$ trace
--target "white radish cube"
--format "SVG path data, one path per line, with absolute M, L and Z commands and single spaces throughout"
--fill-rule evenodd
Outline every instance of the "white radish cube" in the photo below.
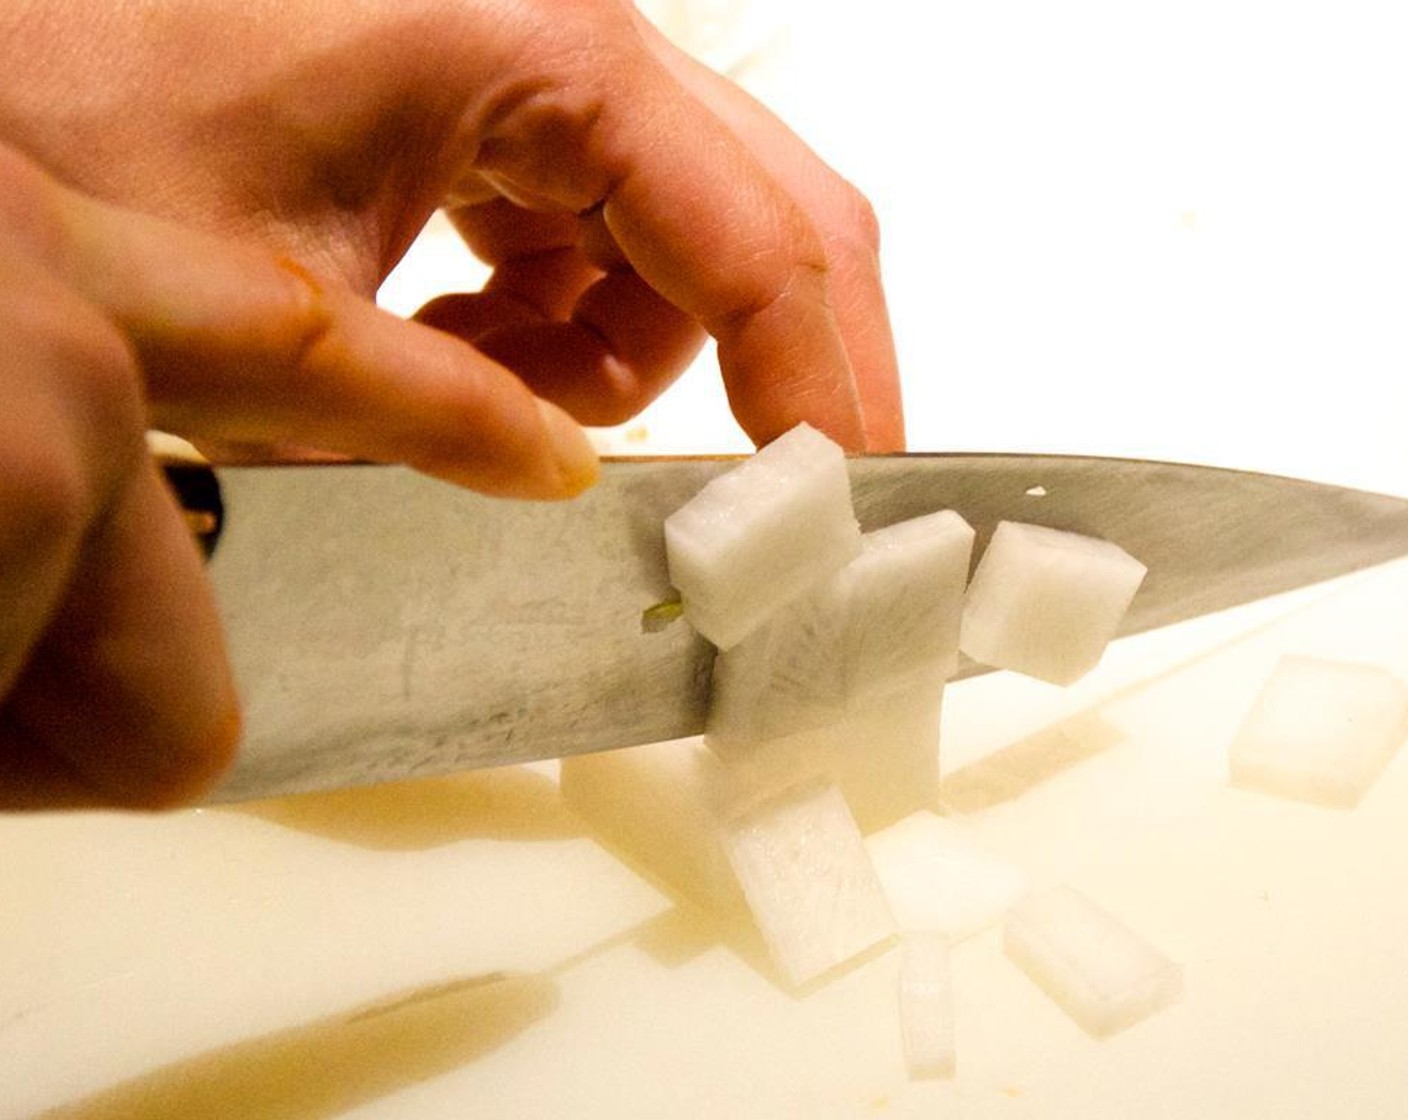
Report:
M 854 702 L 875 694 L 923 667 L 948 678 L 957 671 L 959 633 L 975 532 L 962 517 L 949 509 L 873 531 L 863 537 L 861 554 L 837 575 L 847 614 L 847 636 L 843 652 L 847 669 L 847 697 Z
M 1014 522 L 1000 522 L 980 561 L 967 592 L 960 637 L 961 650 L 980 664 L 1012 670 L 1059 685 L 1071 684 L 1095 666 L 1115 633 L 1148 569 L 1114 543 L 1064 531 Z
M 1398 677 L 1381 668 L 1290 654 L 1279 661 L 1238 732 L 1228 755 L 1233 784 L 1290 798 L 1339 807 L 1352 807 L 1376 780 L 1408 736 L 1408 689 Z
M 821 779 L 838 786 L 863 833 L 875 832 L 918 810 L 937 806 L 939 794 L 941 721 L 944 680 L 933 670 L 917 675 L 812 729 L 772 739 L 722 738 L 706 735 L 706 742 L 727 761 L 742 787 L 772 792 L 809 779 Z
M 906 932 L 901 939 L 898 995 L 903 1049 L 907 1068 L 912 1079 L 949 1079 L 956 1073 L 956 1052 L 954 998 L 949 941 L 940 932 Z
M 734 745 L 769 740 L 826 725 L 840 718 L 846 707 L 845 647 L 847 611 L 834 576 L 820 587 L 803 595 L 729 649 L 718 652 L 714 661 L 706 729 L 711 745 L 730 754 Z
M 561 762 L 560 787 L 565 803 L 591 827 L 594 834 L 642 873 L 674 893 L 711 912 L 743 912 L 744 901 L 719 839 L 723 823 L 733 809 L 733 788 L 724 764 L 704 746 L 700 736 L 566 758 Z
M 708 483 L 692 500 L 665 520 L 665 535 L 670 579 L 681 595 L 685 617 L 703 636 L 720 648 L 729 648 L 797 596 L 831 576 L 859 553 L 861 534 L 853 512 L 847 466 L 842 448 L 804 423 L 770 443 L 734 469 Z
M 724 832 L 724 847 L 770 955 L 786 983 L 799 989 L 893 935 L 894 923 L 860 833 L 839 791 L 832 786 L 810 783 L 753 807 Z
M 1088 1033 L 1101 1038 L 1126 1028 L 1177 1001 L 1182 991 L 1182 970 L 1141 937 L 1070 886 L 1062 886 L 1031 896 L 1015 907 L 1007 919 L 1004 932 L 1004 951 L 1030 978 Z
M 900 930 L 932 930 L 954 944 L 998 924 L 1031 889 L 1027 875 L 1011 861 L 985 849 L 964 825 L 921 810 L 866 838 L 867 848 Z
M 716 658 L 708 726 L 711 743 L 766 740 L 824 726 L 923 674 L 941 679 L 952 675 L 958 667 L 958 635 L 974 532 L 954 511 L 944 511 L 912 519 L 865 535 L 861 554 L 822 586 L 798 599 L 760 628 Z

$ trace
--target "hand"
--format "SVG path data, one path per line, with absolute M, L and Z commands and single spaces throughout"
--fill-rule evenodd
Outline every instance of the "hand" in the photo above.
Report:
M 852 449 L 893 450 L 903 443 L 898 386 L 877 261 L 875 224 L 867 203 L 759 105 L 673 48 L 624 0 L 379 0 L 334 8 L 309 0 L 267 0 L 214 7 L 206 0 L 115 6 L 102 0 L 37 1 L 0 15 L 0 46 L 8 76 L 0 95 L 0 131 L 72 185 L 127 206 L 259 242 L 299 263 L 322 284 L 370 296 L 433 211 L 442 205 L 495 274 L 483 293 L 433 303 L 422 318 L 475 343 L 478 367 L 500 364 L 587 424 L 620 422 L 649 402 L 688 364 L 707 330 L 715 336 L 732 407 L 746 432 L 761 443 L 806 419 Z M 239 442 L 305 441 L 305 433 L 211 414 L 233 385 L 201 393 L 196 372 L 150 386 L 155 404 L 175 403 L 182 435 Z M 466 417 L 465 445 L 484 428 Z
M 712 332 L 735 415 L 759 443 L 806 419 L 853 449 L 891 450 L 903 443 L 899 399 L 868 206 L 756 103 L 674 51 L 627 6 L 613 1 L 361 5 L 328 26 L 325 9 L 290 3 L 231 6 L 211 33 L 209 5 L 165 2 L 138 9 L 87 2 L 11 6 L 0 13 L 0 135 L 33 159 L 0 148 L 0 322 L 8 342 L 0 405 L 0 806 L 179 804 L 208 788 L 231 758 L 239 724 L 215 616 L 195 552 L 142 447 L 143 428 L 157 426 L 223 449 L 261 447 L 396 461 L 493 494 L 567 498 L 592 482 L 596 460 L 577 424 L 621 421 L 662 391 Z M 495 268 L 484 292 L 438 300 L 409 324 L 376 310 L 369 297 L 438 205 Z

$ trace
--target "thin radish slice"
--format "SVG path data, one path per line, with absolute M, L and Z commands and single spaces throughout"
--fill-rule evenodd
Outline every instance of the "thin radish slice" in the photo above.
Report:
M 911 1079 L 950 1079 L 956 1073 L 956 1051 L 954 998 L 949 941 L 943 934 L 930 931 L 913 931 L 901 935 L 898 996 L 902 1041 L 906 1065 Z
M 1060 886 L 1029 897 L 1012 910 L 1005 924 L 1004 947 L 1007 955 L 1090 1035 L 1105 1037 L 1135 1024 L 1178 1000 L 1182 990 L 1182 970 L 1152 945 L 1070 886 Z

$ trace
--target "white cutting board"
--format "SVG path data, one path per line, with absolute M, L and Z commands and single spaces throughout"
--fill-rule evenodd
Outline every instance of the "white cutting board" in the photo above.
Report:
M 784 993 L 581 832 L 557 799 L 551 766 L 527 767 L 335 795 L 148 819 L 95 815 L 0 819 L 6 870 L 0 913 L 0 1119 L 11 1120 L 76 1100 L 69 1116 L 297 1118 L 582 1117 L 1130 1117 L 1401 1117 L 1408 1075 L 1408 749 L 1354 811 L 1321 809 L 1233 789 L 1226 780 L 1225 747 L 1278 654 L 1291 651 L 1373 662 L 1408 678 L 1408 561 L 1116 645 L 1097 672 L 1068 691 L 1000 674 L 949 687 L 944 748 L 959 814 L 983 845 L 1018 864 L 1037 886 L 1070 881 L 1183 964 L 1187 989 L 1180 1004 L 1103 1043 L 1089 1038 L 1003 957 L 996 928 L 956 947 L 958 1077 L 951 1083 L 910 1083 L 899 1050 L 894 952 L 879 955 L 801 1000 Z
M 560 809 L 550 765 L 263 807 L 142 819 L 105 815 L 0 819 L 0 1120 L 78 1100 L 74 1116 L 303 1118 L 1006 1117 L 1402 1117 L 1408 1083 L 1408 757 L 1399 757 L 1356 811 L 1317 810 L 1227 788 L 1225 745 L 1278 651 L 1361 657 L 1408 676 L 1408 570 L 1401 566 L 1119 645 L 1096 675 L 1067 692 L 999 675 L 953 687 L 946 698 L 944 757 L 976 835 L 1042 883 L 1070 880 L 1183 963 L 1188 988 L 1180 1005 L 1102 1044 L 1088 1039 L 1003 958 L 995 929 L 956 948 L 959 1073 L 954 1083 L 909 1084 L 899 1055 L 892 952 L 876 958 L 801 1001 L 783 994 L 592 841 Z M 770 31 L 748 47 L 744 76 L 877 204 L 915 448 L 1133 454 L 1254 467 L 1408 494 L 1408 445 L 1401 437 L 1407 356 L 1408 163 L 1397 157 L 1408 88 L 1393 4 L 1295 6 L 1198 0 L 1172 7 L 1017 0 L 981 5 L 755 3 Z M 601 436 L 608 450 L 741 450 L 706 357 L 640 421 Z M 480 276 L 435 226 L 383 294 L 397 311 Z M 982 782 L 984 757 L 1023 758 L 1022 781 Z

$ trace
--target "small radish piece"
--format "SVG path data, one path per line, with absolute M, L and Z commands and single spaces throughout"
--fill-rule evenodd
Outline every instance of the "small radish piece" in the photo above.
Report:
M 970 526 L 953 511 L 940 511 L 865 534 L 860 555 L 820 587 L 803 596 L 715 660 L 708 730 L 711 743 L 727 752 L 729 741 L 755 742 L 806 731 L 835 721 L 922 674 L 942 681 L 958 668 L 958 633 L 974 535 Z
M 711 912 L 743 912 L 745 903 L 720 842 L 721 825 L 733 808 L 734 789 L 724 764 L 695 737 L 566 758 L 561 762 L 560 787 L 565 803 L 591 827 L 595 835 L 633 866 L 674 893 Z
M 897 523 L 864 535 L 861 554 L 839 573 L 847 608 L 847 641 L 843 651 L 847 672 L 847 698 L 854 702 L 869 697 L 922 668 L 946 678 L 957 672 L 959 631 L 975 534 L 971 526 L 953 510 L 946 510 Z
M 894 923 L 858 828 L 837 788 L 812 782 L 755 805 L 725 829 L 722 843 L 772 960 L 789 986 L 799 989 L 894 935 Z
M 665 520 L 665 537 L 670 579 L 681 595 L 685 617 L 704 637 L 721 649 L 728 649 L 796 597 L 840 570 L 861 551 L 861 535 L 852 507 L 848 472 L 843 449 L 811 427 L 801 423 L 725 474 L 711 481 L 691 500 Z
M 943 934 L 930 931 L 913 931 L 901 936 L 898 994 L 903 1052 L 911 1079 L 950 1079 L 956 1074 L 956 1063 L 954 998 L 949 941 Z
M 1004 952 L 1087 1032 L 1102 1038 L 1128 1027 L 1178 1000 L 1182 990 L 1182 970 L 1141 937 L 1073 888 L 1063 885 L 1029 897 L 1013 909 L 1004 926 Z
M 1115 633 L 1148 569 L 1113 542 L 1044 527 L 1014 522 L 1000 522 L 982 556 L 967 592 L 961 628 L 961 650 L 980 664 L 1014 671 L 1059 685 L 1070 685 L 1095 666 Z
M 1288 654 L 1280 659 L 1238 732 L 1228 755 L 1233 784 L 1285 797 L 1336 807 L 1353 807 L 1371 787 L 1408 736 L 1408 689 L 1394 674 L 1377 667 Z
M 867 848 L 900 930 L 929 930 L 943 935 L 953 945 L 995 925 L 1029 892 L 1028 876 L 1013 862 L 986 850 L 962 824 L 921 810 L 866 838 Z
M 944 679 L 931 668 L 927 675 L 922 672 L 811 729 L 772 739 L 715 739 L 706 735 L 706 742 L 724 759 L 743 785 L 757 793 L 782 789 L 808 779 L 821 779 L 836 785 L 842 792 L 863 834 L 873 833 L 918 810 L 937 806 L 940 770 L 940 736 Z

